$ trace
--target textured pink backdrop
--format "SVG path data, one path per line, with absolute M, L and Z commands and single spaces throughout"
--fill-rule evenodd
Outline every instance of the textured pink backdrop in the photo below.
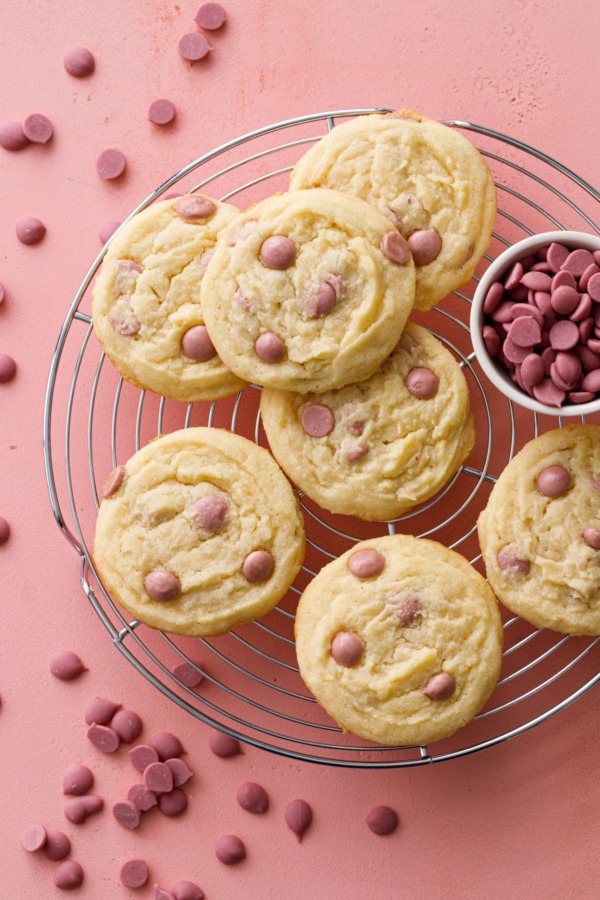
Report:
M 0 659 L 1 895 L 37 900 L 62 894 L 51 884 L 54 864 L 21 851 L 20 836 L 27 824 L 39 820 L 68 832 L 87 878 L 77 895 L 88 898 L 152 896 L 151 887 L 129 892 L 118 882 L 118 868 L 129 855 L 146 857 L 154 880 L 167 887 L 180 877 L 198 881 L 209 900 L 416 898 L 592 898 L 598 893 L 597 823 L 599 810 L 597 769 L 598 691 L 594 690 L 561 714 L 514 741 L 454 762 L 408 770 L 357 773 L 295 763 L 249 748 L 236 760 L 217 760 L 207 749 L 208 729 L 161 697 L 114 649 L 81 591 L 77 558 L 55 526 L 49 505 L 42 456 L 42 416 L 45 386 L 56 338 L 74 292 L 99 248 L 98 229 L 106 220 L 122 218 L 159 183 L 191 159 L 234 136 L 284 118 L 335 108 L 412 106 L 435 118 L 463 118 L 503 131 L 546 151 L 596 186 L 600 185 L 598 93 L 600 70 L 596 3 L 584 0 L 568 10 L 560 2 L 443 2 L 439 0 L 327 0 L 294 4 L 272 0 L 229 0 L 227 29 L 216 35 L 209 60 L 192 68 L 177 56 L 177 39 L 192 27 L 199 2 L 24 0 L 0 5 L 0 121 L 45 112 L 56 126 L 52 144 L 11 154 L 0 149 L 0 278 L 8 297 L 0 312 L 0 351 L 14 355 L 20 368 L 14 382 L 0 386 L 0 511 L 13 525 L 11 541 L 0 549 L 2 651 Z M 135 833 L 123 830 L 106 810 L 79 829 L 62 818 L 61 774 L 74 761 L 88 762 L 96 773 L 98 791 L 108 802 L 118 800 L 132 777 L 128 765 L 91 751 L 85 737 L 81 710 L 95 694 L 118 699 L 141 713 L 147 730 L 171 729 L 183 739 L 195 775 L 188 814 L 175 821 L 154 817 Z M 49 676 L 48 656 L 61 646 L 79 651 L 90 671 L 68 685 Z M 298 795 L 314 806 L 315 824 L 300 845 L 282 822 L 285 803 Z M 271 794 L 271 810 L 261 818 L 248 815 L 234 801 L 239 782 L 259 780 Z M 248 844 L 248 859 L 238 868 L 225 868 L 213 857 L 212 842 L 223 832 L 238 833 Z M 98 152 L 108 146 L 119 146 L 128 158 L 128 174 L 115 185 L 100 181 L 93 166 Z M 386 802 L 398 810 L 402 826 L 391 838 L 375 838 L 363 824 L 368 808 Z M 97 72 L 87 80 L 73 80 L 62 69 L 63 52 L 80 43 L 96 54 Z M 22 215 L 40 216 L 49 230 L 42 245 L 26 248 L 15 239 L 14 222 Z M 179 112 L 175 126 L 161 131 L 146 121 L 148 103 L 160 95 L 173 99 Z

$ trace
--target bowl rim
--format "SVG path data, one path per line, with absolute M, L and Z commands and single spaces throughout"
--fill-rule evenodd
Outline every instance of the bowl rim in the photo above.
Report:
M 511 401 L 533 412 L 558 417 L 583 416 L 600 410 L 600 396 L 586 403 L 576 404 L 568 404 L 558 407 L 547 406 L 527 394 L 496 366 L 488 352 L 482 336 L 483 320 L 483 302 L 490 286 L 496 280 L 515 262 L 542 247 L 553 242 L 562 243 L 574 248 L 580 247 L 593 251 L 600 250 L 600 234 L 567 230 L 555 230 L 535 234 L 521 240 L 502 251 L 490 264 L 479 280 L 472 299 L 470 314 L 470 325 L 471 339 L 475 355 L 484 373 L 492 384 Z

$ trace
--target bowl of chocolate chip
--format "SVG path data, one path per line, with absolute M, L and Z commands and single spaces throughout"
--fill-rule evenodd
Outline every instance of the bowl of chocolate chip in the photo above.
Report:
M 477 359 L 489 380 L 512 401 L 537 413 L 558 416 L 580 416 L 600 410 L 600 235 L 571 231 L 554 231 L 533 235 L 509 247 L 492 262 L 480 280 L 473 298 L 470 319 L 471 338 Z

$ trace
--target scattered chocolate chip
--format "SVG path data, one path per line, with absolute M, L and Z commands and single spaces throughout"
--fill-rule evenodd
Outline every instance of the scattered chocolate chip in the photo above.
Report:
M 164 98 L 159 98 L 152 102 L 148 110 L 148 120 L 154 124 L 162 126 L 169 124 L 174 120 L 176 112 L 175 106 L 172 101 Z
M 76 860 L 64 860 L 56 869 L 54 873 L 54 883 L 59 889 L 70 890 L 80 887 L 84 880 L 84 871 L 81 865 Z
M 47 839 L 47 832 L 43 825 L 39 824 L 34 824 L 27 828 L 22 837 L 22 847 L 28 852 L 35 852 L 41 849 L 45 846 Z
M 152 763 L 159 762 L 159 757 L 156 749 L 148 744 L 141 744 L 132 748 L 129 752 L 130 760 L 135 769 L 142 773 Z
M 209 746 L 212 752 L 217 756 L 221 758 L 230 758 L 238 755 L 242 752 L 241 747 L 237 739 L 227 734 L 217 731 L 213 731 L 209 737 Z
M 29 144 L 29 141 L 23 132 L 23 128 L 21 122 L 11 121 L 0 123 L 0 146 L 9 151 L 14 152 L 21 150 Z
M 68 768 L 63 777 L 63 793 L 67 795 L 73 795 L 80 796 L 89 792 L 94 783 L 94 776 L 91 770 L 86 766 L 79 763 Z
M 194 883 L 186 880 L 180 880 L 173 885 L 171 890 L 174 900 L 204 900 L 204 893 L 200 887 Z
M 301 799 L 294 799 L 287 804 L 285 811 L 285 819 L 286 823 L 290 829 L 297 837 L 300 842 L 304 834 L 312 824 L 313 816 L 311 807 L 307 802 Z
M 147 790 L 144 785 L 139 783 L 131 786 L 128 791 L 127 798 L 136 808 L 142 812 L 147 811 L 158 805 L 158 799 L 157 794 L 153 791 Z
M 26 138 L 31 142 L 45 144 L 53 137 L 53 128 L 52 124 L 48 118 L 41 114 L 31 114 L 23 121 L 23 132 Z
M 158 794 L 171 792 L 173 788 L 173 775 L 171 769 L 163 762 L 158 762 L 148 765 L 143 774 L 144 784 L 145 788 Z
M 398 828 L 399 820 L 397 813 L 390 807 L 383 805 L 379 805 L 372 808 L 368 813 L 366 817 L 366 824 L 373 833 L 379 836 L 383 836 L 391 834 Z
M 175 817 L 181 815 L 187 808 L 188 803 L 186 794 L 179 788 L 174 787 L 170 792 L 158 794 L 158 806 L 161 813 L 168 817 Z
M 195 62 L 204 58 L 212 49 L 206 38 L 202 34 L 195 32 L 190 32 L 183 35 L 180 39 L 178 45 L 179 53 L 183 59 L 191 62 Z
M 173 785 L 175 788 L 179 788 L 189 781 L 193 776 L 193 772 L 187 765 L 185 761 L 179 758 L 165 759 L 165 764 L 171 771 L 173 778 Z
M 107 753 L 115 752 L 120 747 L 120 741 L 119 737 L 113 729 L 109 727 L 94 723 L 87 729 L 87 737 L 94 746 L 102 752 Z
M 147 882 L 149 878 L 149 871 L 147 863 L 142 858 L 134 858 L 126 861 L 121 867 L 119 875 L 121 882 L 125 887 L 133 889 L 143 887 Z
M 222 27 L 226 20 L 226 14 L 224 9 L 219 3 L 213 2 L 206 2 L 198 10 L 194 18 L 198 26 L 206 30 L 216 30 Z
M 79 656 L 72 651 L 68 650 L 61 650 L 53 654 L 50 660 L 50 670 L 53 675 L 60 680 L 65 681 L 70 681 L 75 679 L 81 675 L 85 670 L 85 666 Z
M 118 178 L 124 173 L 126 166 L 126 159 L 124 154 L 119 149 L 113 148 L 108 148 L 100 153 L 96 161 L 96 169 L 100 177 L 104 180 L 113 180 Z
M 217 839 L 214 847 L 217 858 L 226 865 L 234 865 L 246 858 L 246 851 L 245 846 L 239 837 L 232 835 L 223 835 Z
M 120 704 L 113 701 L 98 697 L 93 697 L 86 705 L 84 712 L 84 716 L 85 722 L 89 725 L 95 724 L 106 725 L 110 722 L 116 711 L 120 708 Z
M 0 353 L 0 383 L 8 383 L 15 377 L 17 369 L 16 361 L 9 354 Z
M 17 237 L 20 242 L 26 245 L 35 245 L 42 241 L 46 233 L 46 227 L 40 219 L 31 216 L 27 216 L 17 220 L 15 228 Z
M 236 796 L 238 802 L 241 807 L 249 812 L 258 814 L 267 811 L 269 804 L 269 799 L 265 790 L 261 785 L 254 782 L 244 782 L 239 786 Z
M 119 801 L 113 807 L 113 814 L 116 820 L 127 829 L 132 830 L 136 829 L 140 823 L 140 810 L 130 801 Z
M 155 749 L 161 761 L 178 757 L 183 754 L 184 749 L 179 739 L 173 733 L 162 731 L 152 735 L 148 741 L 148 744 Z
M 138 738 L 142 731 L 143 727 L 142 721 L 138 714 L 131 710 L 125 709 L 120 709 L 115 713 L 110 722 L 110 726 L 117 734 L 121 741 L 125 743 L 131 743 Z
M 182 662 L 175 665 L 172 671 L 174 676 L 187 687 L 192 689 L 198 686 L 203 681 L 204 677 L 203 673 L 199 671 L 198 664 L 193 664 L 189 662 Z
M 77 46 L 68 50 L 63 59 L 64 68 L 72 77 L 79 78 L 83 78 L 88 76 L 94 72 L 95 68 L 95 59 L 91 51 L 83 47 Z
M 83 824 L 90 815 L 101 810 L 104 806 L 104 802 L 102 798 L 96 795 L 86 794 L 87 795 L 73 797 L 66 801 L 64 808 L 65 817 L 71 822 L 75 824 Z
M 43 846 L 42 851 L 47 858 L 53 861 L 58 861 L 64 859 L 71 851 L 71 842 L 67 835 L 60 831 L 53 829 L 46 829 L 46 841 Z

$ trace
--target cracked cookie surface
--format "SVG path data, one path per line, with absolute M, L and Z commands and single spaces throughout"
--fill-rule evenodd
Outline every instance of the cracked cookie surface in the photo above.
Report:
M 206 332 L 200 302 L 200 284 L 219 233 L 240 213 L 236 207 L 195 193 L 153 204 L 126 223 L 111 241 L 93 290 L 92 310 L 94 331 L 110 360 L 124 378 L 142 389 L 149 389 L 163 396 L 188 402 L 216 399 L 243 389 L 245 382 L 233 375 L 220 360 Z
M 181 430 L 156 439 L 115 470 L 106 481 L 95 532 L 94 561 L 105 585 L 120 604 L 144 623 L 168 632 L 198 636 L 220 634 L 269 612 L 285 594 L 303 562 L 305 542 L 302 517 L 292 487 L 268 452 L 245 438 L 220 429 L 199 427 Z
M 457 471 L 475 445 L 475 431 L 467 383 L 458 364 L 450 352 L 424 328 L 408 323 L 399 344 L 377 372 L 366 381 L 316 395 L 306 395 L 264 389 L 261 396 L 261 416 L 271 450 L 292 481 L 319 505 L 331 512 L 357 516 L 368 520 L 393 518 L 433 496 Z
M 400 233 L 384 215 L 360 199 L 326 189 L 273 195 L 247 210 L 222 234 L 203 280 L 201 294 L 204 316 L 211 337 L 226 365 L 242 378 L 260 385 L 301 392 L 322 391 L 368 378 L 396 346 L 413 305 L 415 276 L 413 262 Z
M 513 458 L 499 476 L 486 505 L 478 520 L 478 534 L 488 579 L 499 600 L 510 610 L 538 627 L 546 627 L 563 633 L 600 635 L 600 426 L 581 424 L 551 430 L 528 442 Z
M 475 146 L 458 131 L 405 108 L 391 114 L 368 114 L 338 125 L 305 153 L 291 172 L 290 188 L 294 190 L 324 187 L 351 193 L 376 206 L 394 222 L 408 241 L 415 258 L 417 278 L 415 308 L 427 311 L 449 293 L 467 284 L 490 241 L 496 210 L 496 189 L 485 159 Z
M 318 701 L 343 729 L 367 740 L 389 745 L 423 744 L 447 737 L 471 720 L 487 700 L 496 685 L 501 666 L 503 635 L 497 601 L 486 581 L 462 556 L 433 541 L 398 534 L 362 542 L 323 568 L 304 591 L 298 606 L 295 628 L 297 653 L 301 676 Z

